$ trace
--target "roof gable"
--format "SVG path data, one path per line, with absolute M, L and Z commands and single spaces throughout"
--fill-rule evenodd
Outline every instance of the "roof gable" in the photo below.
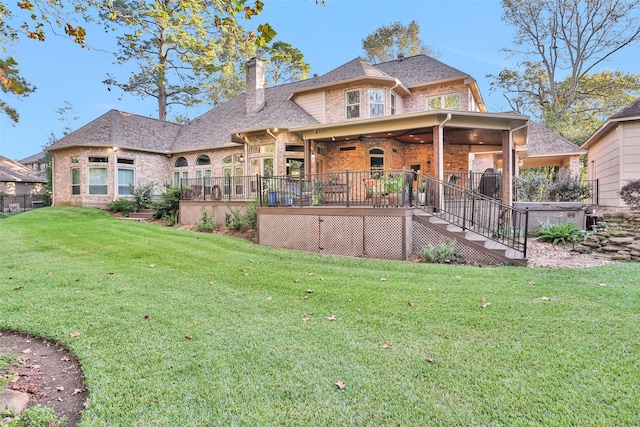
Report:
M 617 120 L 635 117 L 636 118 L 640 117 L 640 97 L 630 104 L 622 109 L 617 113 L 610 117 L 609 120 Z
M 527 151 L 527 156 L 539 156 L 565 154 L 586 154 L 585 150 L 580 149 L 577 145 L 540 124 L 530 121 L 529 124 Z

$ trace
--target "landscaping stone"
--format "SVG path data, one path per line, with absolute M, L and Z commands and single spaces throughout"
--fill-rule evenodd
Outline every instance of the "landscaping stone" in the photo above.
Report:
M 599 254 L 607 257 L 612 260 L 624 262 L 630 261 L 635 262 L 640 262 L 640 216 L 618 213 L 612 213 L 603 215 L 603 221 L 597 223 L 599 227 L 606 227 L 606 230 L 601 230 L 592 235 L 588 236 L 586 240 L 574 248 L 573 252 L 584 254 Z
M 19 415 L 26 407 L 28 403 L 29 399 L 29 394 L 7 389 L 2 389 L 0 392 L 0 409 L 7 409 L 12 412 L 13 416 Z

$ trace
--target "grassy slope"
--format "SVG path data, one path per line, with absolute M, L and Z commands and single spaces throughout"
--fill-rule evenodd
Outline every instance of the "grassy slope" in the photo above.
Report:
M 637 281 L 640 265 L 618 264 L 589 269 L 562 270 L 445 266 L 323 256 L 261 247 L 234 238 L 181 231 L 133 222 L 115 220 L 102 211 L 54 206 L 0 220 L 0 329 L 13 329 L 55 339 L 67 345 L 81 361 L 92 398 L 83 418 L 83 425 L 415 425 L 638 425 L 640 421 L 640 293 Z M 347 383 L 342 391 L 334 385 L 338 380 Z

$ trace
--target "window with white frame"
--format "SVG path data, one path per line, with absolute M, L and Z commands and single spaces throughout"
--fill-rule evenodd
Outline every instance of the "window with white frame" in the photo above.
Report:
M 396 113 L 396 94 L 392 92 L 390 95 L 390 115 L 395 115 Z
M 360 89 L 347 91 L 345 95 L 346 107 L 346 119 L 360 118 Z
M 460 93 L 454 93 L 452 94 L 447 94 L 436 96 L 428 97 L 426 100 L 426 110 L 443 109 L 460 109 Z
M 134 179 L 134 169 L 128 169 L 118 168 L 118 194 L 123 196 L 132 194 L 131 190 L 135 184 Z
M 75 195 L 79 195 L 81 194 L 80 179 L 80 169 L 78 168 L 72 168 L 71 171 L 71 178 L 72 185 L 71 187 L 72 193 L 70 194 Z
M 108 194 L 107 181 L 107 168 L 100 168 L 92 167 L 88 169 L 89 185 L 89 195 L 104 195 Z
M 384 90 L 380 89 L 369 89 L 369 117 L 373 118 L 376 117 L 380 117 L 384 116 Z

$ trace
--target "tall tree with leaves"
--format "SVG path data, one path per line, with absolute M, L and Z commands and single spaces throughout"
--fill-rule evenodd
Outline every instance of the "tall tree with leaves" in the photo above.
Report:
M 492 76 L 491 91 L 502 90 L 512 109 L 530 113 L 544 121 L 547 126 L 562 133 L 575 128 L 577 122 L 592 129 L 595 124 L 591 119 L 606 117 L 639 95 L 640 76 L 618 72 L 600 71 L 607 60 L 617 53 L 637 43 L 640 39 L 640 0 L 532 0 L 528 1 L 502 0 L 503 20 L 516 29 L 514 41 L 516 48 L 504 50 L 523 60 L 518 67 L 505 69 L 496 76 Z M 572 139 L 579 140 L 580 136 L 575 135 Z
M 310 69 L 310 65 L 304 61 L 304 56 L 301 51 L 285 41 L 276 41 L 266 49 L 266 56 L 265 61 L 267 65 L 266 77 L 269 84 L 273 86 L 291 82 L 307 78 Z
M 402 55 L 406 57 L 420 54 L 424 54 L 436 57 L 438 55 L 432 48 L 425 45 L 419 36 L 420 28 L 417 22 L 413 20 L 406 26 L 398 22 L 382 26 L 362 40 L 362 45 L 365 55 L 365 59 L 374 64 L 393 60 Z
M 16 61 L 11 57 L 4 59 L 0 59 L 0 88 L 4 94 L 8 94 L 23 97 L 28 95 L 36 89 L 20 76 Z M 12 107 L 6 102 L 0 98 L 0 111 L 6 114 L 12 122 L 17 123 L 19 120 L 19 115 L 16 109 Z
M 109 4 L 100 15 L 122 26 L 125 32 L 118 37 L 119 52 L 117 58 L 118 63 L 136 62 L 138 69 L 125 82 L 110 74 L 104 82 L 110 86 L 115 86 L 143 97 L 152 97 L 157 99 L 158 116 L 159 120 L 167 120 L 167 109 L 173 104 L 192 106 L 202 101 L 200 78 L 204 75 L 212 75 L 221 70 L 225 62 L 236 55 L 236 47 L 247 39 L 259 45 L 267 42 L 276 34 L 266 23 L 258 27 L 259 35 L 252 32 L 246 33 L 236 19 L 239 14 L 248 19 L 262 11 L 263 3 L 259 0 L 252 6 L 246 6 L 246 0 L 120 0 Z

